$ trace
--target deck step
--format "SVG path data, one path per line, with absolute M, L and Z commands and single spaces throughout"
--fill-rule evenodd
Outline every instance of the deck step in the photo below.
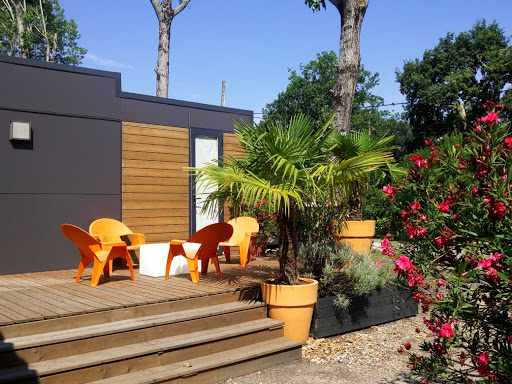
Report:
M 212 383 L 227 379 L 233 376 L 225 368 L 237 365 L 237 376 L 274 365 L 301 359 L 301 342 L 282 337 L 267 341 L 261 342 L 229 350 L 179 362 L 105 379 L 89 382 L 89 384 L 114 384 L 118 383 L 129 384 L 160 383 L 171 382 L 178 379 L 180 383 L 200 383 L 204 382 Z M 241 367 L 240 363 L 245 363 L 246 367 Z
M 264 307 L 264 303 L 260 302 L 234 302 L 181 311 L 173 313 L 167 313 L 139 318 L 116 321 L 104 324 L 98 324 L 67 330 L 57 331 L 40 334 L 35 337 L 33 335 L 14 338 L 7 338 L 3 340 L 4 344 L 0 344 L 0 353 L 13 349 L 16 350 L 33 347 L 61 343 L 74 340 L 87 339 L 112 334 L 154 327 L 165 324 L 178 323 L 186 321 L 242 311 L 252 308 L 259 308 Z
M 49 382 L 68 382 L 79 383 L 83 379 L 91 378 L 100 373 L 98 367 L 103 366 L 101 374 L 106 375 L 114 374 L 120 371 L 134 369 L 138 366 L 145 367 L 151 367 L 156 366 L 163 362 L 172 363 L 181 356 L 186 356 L 185 349 L 195 349 L 194 353 L 207 355 L 216 349 L 225 349 L 221 342 L 228 339 L 226 347 L 250 343 L 254 341 L 261 342 L 260 338 L 267 339 L 276 336 L 270 336 L 268 330 L 278 330 L 282 327 L 282 323 L 266 318 L 263 319 L 245 322 L 235 326 L 221 327 L 208 330 L 208 332 L 200 331 L 178 335 L 125 346 L 117 347 L 33 363 L 29 363 L 28 366 L 13 367 L 0 370 L 0 383 L 6 383 L 18 380 L 40 377 L 40 383 Z M 118 363 L 112 373 L 108 369 L 113 363 Z M 49 375 L 63 376 L 53 378 Z M 255 336 L 259 331 L 260 337 Z M 140 359 L 140 364 L 135 360 Z

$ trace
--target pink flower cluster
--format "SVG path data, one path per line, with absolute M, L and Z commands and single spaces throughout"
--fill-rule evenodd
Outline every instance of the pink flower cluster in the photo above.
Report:
M 389 197 L 391 201 L 394 201 L 394 192 L 393 188 L 390 184 L 386 184 L 382 189 L 385 194 Z
M 495 283 L 499 280 L 499 275 L 496 273 L 502 269 L 500 262 L 502 258 L 502 253 L 496 253 L 480 261 L 477 266 L 480 268 L 487 270 L 486 275 L 487 278 Z
M 395 254 L 393 251 L 393 247 L 388 238 L 387 237 L 383 239 L 380 246 L 381 250 L 382 253 L 390 258 L 395 256 Z
M 436 333 L 438 337 L 450 338 L 454 335 L 454 331 L 451 325 L 456 323 L 455 320 L 451 322 L 444 322 L 440 319 L 436 319 L 433 321 L 431 321 L 424 316 L 423 321 L 427 328 L 434 333 Z
M 499 117 L 497 113 L 495 112 L 489 112 L 487 115 L 481 118 L 477 118 L 477 122 L 480 123 L 486 123 L 492 126 L 493 125 L 499 120 Z
M 419 155 L 411 155 L 409 159 L 409 160 L 414 162 L 416 166 L 416 168 L 424 168 L 428 169 L 428 162 L 421 154 Z

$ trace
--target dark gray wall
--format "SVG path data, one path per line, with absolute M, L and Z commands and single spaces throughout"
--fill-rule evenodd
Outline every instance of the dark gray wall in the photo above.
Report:
M 227 132 L 233 131 L 233 121 L 237 119 L 252 121 L 252 111 L 220 107 L 121 92 L 121 75 L 115 73 L 0 56 L 0 133 L 0 162 L 1 166 L 0 189 L 0 275 L 7 274 L 76 268 L 79 260 L 78 250 L 59 232 L 61 223 L 72 223 L 87 230 L 90 222 L 99 217 L 121 218 L 121 195 L 122 121 L 127 121 L 176 126 L 214 129 Z M 31 122 L 33 139 L 30 143 L 9 141 L 10 121 Z

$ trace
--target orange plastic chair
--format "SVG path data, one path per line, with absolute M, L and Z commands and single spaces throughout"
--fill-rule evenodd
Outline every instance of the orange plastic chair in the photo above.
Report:
M 144 234 L 132 232 L 126 225 L 119 221 L 109 218 L 102 218 L 94 221 L 90 224 L 89 231 L 90 234 L 97 239 L 103 242 L 124 242 L 122 238 L 124 236 L 129 237 L 131 244 L 126 245 L 128 251 L 140 249 L 140 245 L 146 243 Z M 112 272 L 112 260 L 109 264 L 109 271 Z
M 86 266 L 92 262 L 94 263 L 91 281 L 91 286 L 97 286 L 102 271 L 107 278 L 111 275 L 108 267 L 108 263 L 115 258 L 120 258 L 124 259 L 129 267 L 132 281 L 134 281 L 134 273 L 130 257 L 125 242 L 101 242 L 79 227 L 69 224 L 62 224 L 61 229 L 65 237 L 77 246 L 81 254 L 81 258 L 76 277 L 76 284 L 80 281 L 81 276 Z
M 233 219 L 227 222 L 234 227 L 234 232 L 230 239 L 225 242 L 221 242 L 219 245 L 223 247 L 225 257 L 227 262 L 230 262 L 230 251 L 231 247 L 239 247 L 240 253 L 240 265 L 244 267 L 250 262 L 250 257 L 249 246 L 251 237 L 259 232 L 259 224 L 255 218 L 242 216 Z
M 169 252 L 166 267 L 165 279 L 168 279 L 171 265 L 173 258 L 180 255 L 186 258 L 190 272 L 192 282 L 196 283 L 199 281 L 198 264 L 199 259 L 201 262 L 201 274 L 206 275 L 210 260 L 215 266 L 218 279 L 221 279 L 221 275 L 217 251 L 219 242 L 228 240 L 233 233 L 233 227 L 227 223 L 214 223 L 203 228 L 191 236 L 187 241 L 179 240 L 171 240 Z

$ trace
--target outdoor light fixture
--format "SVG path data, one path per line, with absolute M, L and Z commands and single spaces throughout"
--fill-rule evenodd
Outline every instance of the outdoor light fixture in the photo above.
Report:
M 29 141 L 31 141 L 31 124 L 32 123 L 28 122 L 10 121 L 10 140 Z

